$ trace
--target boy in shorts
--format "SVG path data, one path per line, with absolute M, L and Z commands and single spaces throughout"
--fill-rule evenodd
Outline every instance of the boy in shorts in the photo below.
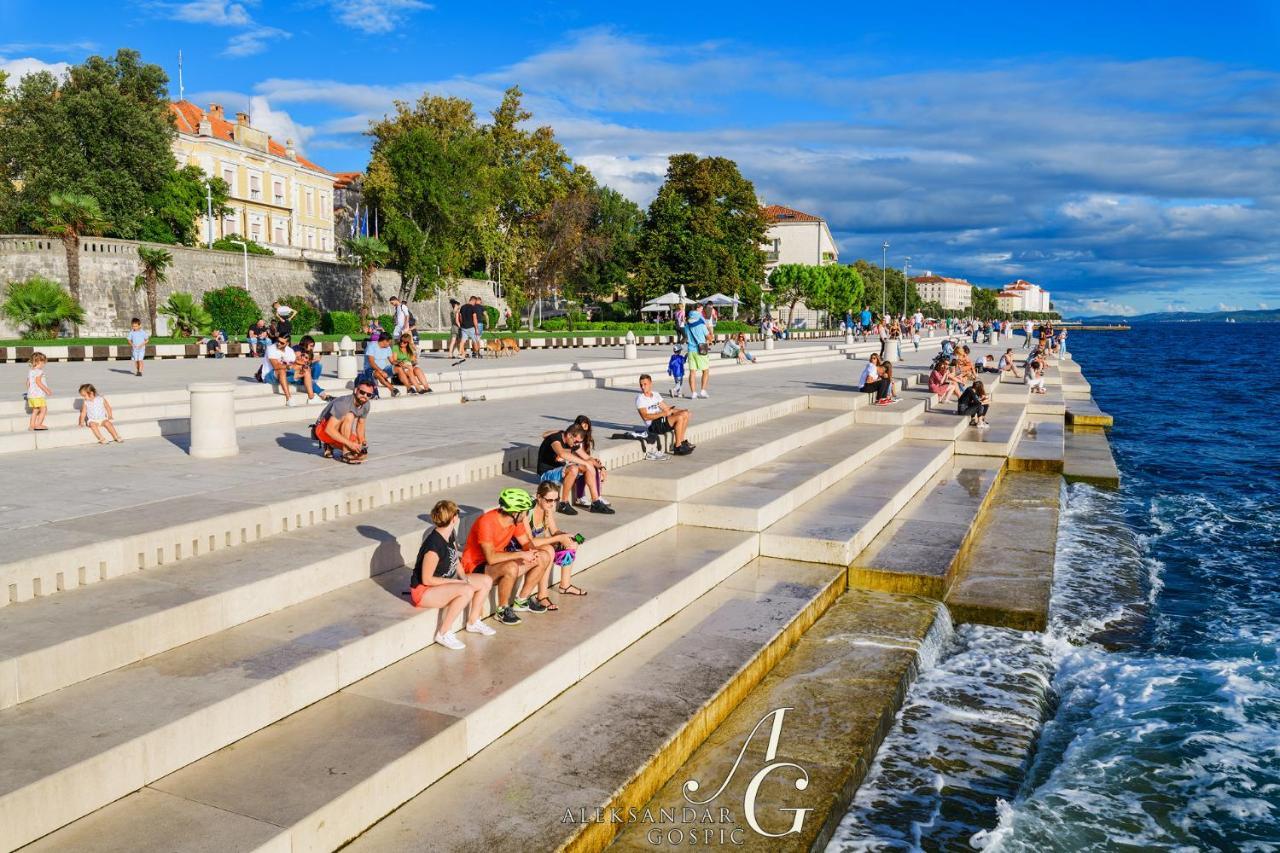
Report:
M 142 329 L 141 319 L 134 317 L 131 321 L 131 329 L 126 336 L 131 346 L 131 354 L 136 376 L 143 376 L 142 370 L 146 347 L 151 334 Z
M 648 373 L 640 375 L 640 393 L 636 399 L 636 406 L 642 418 L 648 425 L 648 431 L 650 436 L 658 436 L 674 431 L 675 447 L 672 452 L 676 455 L 689 455 L 695 448 L 686 439 L 686 431 L 692 414 L 687 410 L 667 405 L 652 386 L 652 378 Z

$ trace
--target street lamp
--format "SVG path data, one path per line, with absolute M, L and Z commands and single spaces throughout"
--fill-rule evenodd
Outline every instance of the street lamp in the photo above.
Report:
M 905 318 L 907 307 L 908 272 L 911 258 L 907 256 L 904 262 L 904 268 L 903 272 L 904 280 L 903 307 L 902 313 Z
M 882 307 L 881 316 L 883 317 L 887 314 L 886 303 L 887 271 L 887 251 L 890 245 L 886 240 L 882 246 Z
M 247 292 L 249 289 L 249 270 L 248 259 L 247 242 L 236 240 L 229 240 L 228 242 L 242 246 L 244 261 L 244 273 L 243 271 L 244 280 L 243 287 Z
M 212 186 L 211 181 L 206 181 L 207 227 L 207 244 L 210 248 L 214 240 L 213 234 L 214 230 L 212 211 Z

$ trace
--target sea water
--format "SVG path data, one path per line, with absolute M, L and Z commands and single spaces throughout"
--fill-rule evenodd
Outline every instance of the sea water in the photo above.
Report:
M 1129 333 L 1071 333 L 1068 345 L 1090 381 L 1098 404 L 1117 419 L 1110 438 L 1124 484 L 1115 492 L 1077 483 L 1065 488 L 1048 632 L 1041 634 L 965 625 L 947 637 L 937 662 L 918 678 L 828 851 L 883 850 L 1280 850 L 1280 410 L 1263 354 L 1280 328 L 1274 324 L 1184 324 L 1138 325 Z

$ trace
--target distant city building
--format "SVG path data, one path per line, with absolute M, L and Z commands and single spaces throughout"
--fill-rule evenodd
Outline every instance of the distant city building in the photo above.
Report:
M 779 205 L 769 205 L 761 208 L 767 222 L 766 241 L 764 245 L 766 278 L 778 265 L 791 264 L 821 266 L 838 263 L 838 250 L 825 220 L 817 216 Z M 821 320 L 819 312 L 800 302 L 795 306 L 793 321 L 796 326 L 815 327 Z M 786 320 L 786 313 L 782 312 L 781 319 Z
M 766 253 L 766 275 L 780 264 L 826 265 L 838 263 L 838 250 L 826 222 L 820 217 L 778 205 L 772 205 L 761 208 L 768 224 L 764 249 Z
M 972 304 L 972 286 L 967 280 L 936 275 L 928 270 L 925 275 L 911 278 L 920 298 L 926 302 L 937 302 L 944 310 L 961 310 L 969 308 Z
M 1004 286 L 998 296 L 996 301 L 1001 311 L 1010 313 L 1018 311 L 1031 312 L 1047 312 L 1051 311 L 1050 293 L 1037 285 L 1020 279 Z
M 195 164 L 210 176 L 221 177 L 230 186 L 229 213 L 213 222 L 213 239 L 235 234 L 245 236 L 282 254 L 333 255 L 335 247 L 334 228 L 334 175 L 296 153 L 292 139 L 282 145 L 263 131 L 251 126 L 249 114 L 237 112 L 234 124 L 226 119 L 221 105 L 211 103 L 206 111 L 186 100 L 169 104 L 178 130 L 173 149 L 179 166 Z M 208 239 L 208 219 L 199 217 L 200 240 Z

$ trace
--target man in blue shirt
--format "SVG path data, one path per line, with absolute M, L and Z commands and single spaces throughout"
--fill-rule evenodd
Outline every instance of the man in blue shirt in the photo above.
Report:
M 860 315 L 860 324 L 864 333 L 871 328 L 872 320 L 872 313 L 869 306 L 865 306 Z
M 366 367 L 361 378 L 378 383 L 390 391 L 393 397 L 398 396 L 399 392 L 392 384 L 391 377 L 392 370 L 391 365 L 391 338 L 383 332 L 375 332 L 367 345 L 365 353 Z
M 695 304 L 686 319 L 685 330 L 688 342 L 689 385 L 692 397 L 708 398 L 707 387 L 709 379 L 709 343 L 708 339 L 709 331 L 707 323 L 700 306 Z M 701 392 L 697 390 L 697 375 L 701 372 Z

